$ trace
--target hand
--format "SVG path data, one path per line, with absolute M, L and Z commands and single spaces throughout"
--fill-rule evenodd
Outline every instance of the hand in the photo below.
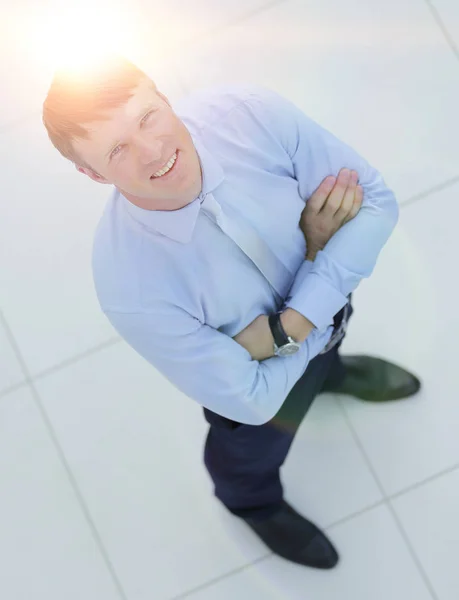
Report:
M 363 187 L 357 184 L 358 176 L 357 172 L 343 169 L 339 173 L 338 178 L 332 177 L 327 177 L 307 201 L 300 219 L 300 227 L 305 235 L 307 250 L 306 260 L 314 260 L 318 251 L 322 250 L 334 234 L 345 224 L 358 214 L 363 200 Z

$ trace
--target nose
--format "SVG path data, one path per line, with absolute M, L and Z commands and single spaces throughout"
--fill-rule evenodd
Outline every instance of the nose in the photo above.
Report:
M 146 136 L 138 136 L 135 141 L 135 145 L 140 162 L 145 165 L 150 163 L 153 165 L 158 164 L 161 160 L 163 156 L 162 144 L 160 141 L 150 138 Z

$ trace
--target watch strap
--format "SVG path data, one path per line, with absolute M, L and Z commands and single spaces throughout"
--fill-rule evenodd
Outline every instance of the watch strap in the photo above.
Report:
M 268 320 L 275 344 L 279 348 L 291 342 L 290 341 L 282 326 L 280 319 L 281 311 L 270 315 Z

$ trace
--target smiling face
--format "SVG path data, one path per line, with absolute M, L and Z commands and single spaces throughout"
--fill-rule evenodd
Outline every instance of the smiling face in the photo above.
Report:
M 154 88 L 150 79 L 146 78 L 135 88 L 133 95 L 126 104 L 107 113 L 109 119 L 84 125 L 90 134 L 89 139 L 75 139 L 72 146 L 84 162 L 92 168 L 76 165 L 77 169 L 99 183 L 114 184 L 128 200 L 139 207 L 150 210 L 177 210 L 192 202 L 199 194 L 202 188 L 202 176 L 199 158 L 189 131 L 172 109 L 167 98 Z M 166 170 L 174 162 L 168 173 L 158 177 L 152 176 L 162 169 Z

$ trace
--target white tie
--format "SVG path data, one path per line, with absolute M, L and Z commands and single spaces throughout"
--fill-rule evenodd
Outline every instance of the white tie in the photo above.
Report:
M 208 193 L 201 205 L 202 209 L 209 214 L 225 234 L 229 236 L 252 261 L 268 281 L 278 296 L 278 301 L 283 301 L 287 295 L 293 279 L 293 275 L 287 268 L 278 258 L 249 223 L 241 219 L 238 215 L 234 215 L 231 219 L 229 215 L 230 209 L 225 209 L 226 215 L 211 193 Z

